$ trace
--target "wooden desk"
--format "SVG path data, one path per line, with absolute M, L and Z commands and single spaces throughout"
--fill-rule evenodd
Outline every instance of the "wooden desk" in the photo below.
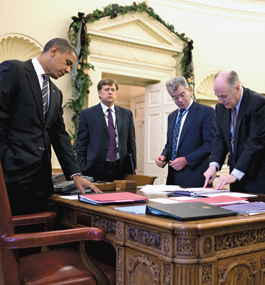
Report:
M 180 222 L 173 220 L 144 215 L 137 215 L 121 212 L 114 209 L 115 206 L 95 206 L 75 201 L 65 200 L 54 195 L 50 198 L 50 202 L 55 203 L 59 214 L 60 223 L 69 227 L 93 226 L 106 228 L 107 234 L 107 241 L 115 247 L 116 253 L 117 284 L 128 284 L 139 285 L 143 284 L 168 285 L 219 285 L 224 284 L 229 285 L 265 284 L 265 214 L 247 217 L 242 216 L 186 222 Z

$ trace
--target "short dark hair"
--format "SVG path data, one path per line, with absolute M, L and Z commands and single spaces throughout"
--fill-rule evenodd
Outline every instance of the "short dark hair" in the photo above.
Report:
M 54 38 L 47 42 L 46 45 L 45 45 L 42 53 L 46 53 L 49 50 L 54 46 L 57 46 L 59 50 L 60 54 L 66 53 L 68 54 L 72 54 L 70 53 L 74 52 L 76 56 L 76 52 L 73 46 L 66 40 L 62 38 Z
M 166 82 L 166 87 L 169 94 L 172 94 L 169 92 L 174 91 L 176 91 L 179 87 L 179 85 L 181 85 L 186 89 L 190 88 L 189 87 L 188 84 L 186 80 L 183 76 L 177 76 L 173 77 Z
M 100 80 L 98 84 L 97 85 L 97 90 L 100 91 L 104 85 L 106 85 L 110 86 L 114 84 L 115 84 L 116 88 L 116 91 L 118 91 L 118 86 L 117 82 L 113 79 L 109 78 L 105 78 L 101 80 Z

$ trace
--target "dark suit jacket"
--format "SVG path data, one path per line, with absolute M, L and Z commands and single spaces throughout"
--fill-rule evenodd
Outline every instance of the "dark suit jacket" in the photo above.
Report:
M 239 110 L 234 139 L 234 154 L 230 155 L 229 163 L 231 172 L 235 168 L 241 171 L 245 174 L 241 181 L 237 181 L 230 185 L 232 191 L 259 193 L 264 193 L 265 177 L 265 99 L 262 95 L 243 87 L 243 96 Z M 224 105 L 219 103 L 216 105 L 217 123 L 217 138 L 213 145 L 211 160 L 213 162 L 218 162 L 222 166 L 228 152 L 232 153 L 230 138 L 231 109 L 226 109 Z
M 45 174 L 50 182 L 50 187 L 49 191 L 52 192 L 51 171 L 51 166 L 50 161 L 51 155 L 51 144 L 52 144 L 66 177 L 69 178 L 72 174 L 80 172 L 80 168 L 75 160 L 68 133 L 65 130 L 65 126 L 62 116 L 63 112 L 62 107 L 62 93 L 50 80 L 50 97 L 48 113 L 45 125 L 43 125 L 42 104 L 42 95 L 38 79 L 31 60 L 24 62 L 13 60 L 4 62 L 0 66 L 0 157 L 4 171 L 15 172 L 33 165 L 40 165 L 44 154 L 46 155 L 45 160 L 49 162 L 48 170 Z
M 203 174 L 207 169 L 209 165 L 209 160 L 212 144 L 215 138 L 216 126 L 215 114 L 214 109 L 208 106 L 200 104 L 194 101 L 189 110 L 180 135 L 180 139 L 176 157 L 185 157 L 188 163 L 186 167 L 179 171 L 174 170 L 172 167 L 168 166 L 168 170 L 167 184 L 172 185 L 177 185 L 189 187 L 203 187 L 205 180 Z M 169 115 L 168 120 L 167 142 L 162 153 L 168 161 L 171 159 L 172 144 L 173 136 L 173 130 L 177 115 L 179 111 L 177 109 Z
M 76 146 L 77 158 L 81 170 L 84 175 L 92 176 L 97 181 L 103 172 L 103 170 L 107 155 L 109 143 L 109 135 L 108 130 L 102 108 L 99 102 L 98 105 L 82 110 L 80 116 L 79 123 L 79 127 Z M 132 111 L 126 109 L 115 105 L 116 121 L 119 142 L 120 156 L 120 167 L 122 175 L 126 173 L 132 173 L 131 167 L 129 162 L 128 153 L 132 153 L 133 162 L 136 169 L 136 157 L 135 134 Z

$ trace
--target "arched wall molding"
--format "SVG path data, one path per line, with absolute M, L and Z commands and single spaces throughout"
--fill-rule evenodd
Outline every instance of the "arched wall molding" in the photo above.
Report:
M 214 77 L 220 70 L 216 70 L 218 71 L 213 71 L 209 73 L 202 79 L 198 85 L 198 87 L 196 93 L 196 97 L 198 100 L 198 101 L 207 105 L 213 106 L 218 102 L 217 98 L 214 93 L 213 87 Z M 241 81 L 240 80 L 240 84 L 243 85 Z
M 196 93 L 198 97 L 198 98 L 205 99 L 216 98 L 214 94 L 213 88 L 214 76 L 220 71 L 213 71 L 205 76 L 198 85 L 197 91 Z
M 214 77 L 219 71 L 218 69 L 217 71 L 213 71 L 209 73 L 202 79 L 198 85 L 198 87 L 196 93 L 196 97 L 199 102 L 210 106 L 214 107 L 218 101 L 215 95 L 214 94 L 213 87 Z
M 0 38 L 0 62 L 7 60 L 14 59 L 20 60 L 23 61 L 36 57 L 38 57 L 41 53 L 43 49 L 42 45 L 32 38 L 22 34 L 16 33 L 11 33 L 3 35 Z

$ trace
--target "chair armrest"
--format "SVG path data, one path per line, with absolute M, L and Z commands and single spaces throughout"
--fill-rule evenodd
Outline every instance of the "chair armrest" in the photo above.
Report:
M 70 229 L 64 230 L 52 231 L 33 233 L 14 234 L 10 236 L 1 238 L 3 249 L 9 249 L 28 248 L 42 246 L 46 246 L 67 243 L 79 241 L 90 240 L 104 240 L 106 235 L 105 229 L 101 228 L 85 227 L 87 228 Z
M 57 215 L 57 213 L 55 212 L 43 212 L 41 213 L 32 214 L 24 215 L 20 215 L 14 216 L 12 217 L 13 223 L 14 226 L 18 226 L 35 224 L 39 224 L 47 222 L 51 222 L 56 221 Z

